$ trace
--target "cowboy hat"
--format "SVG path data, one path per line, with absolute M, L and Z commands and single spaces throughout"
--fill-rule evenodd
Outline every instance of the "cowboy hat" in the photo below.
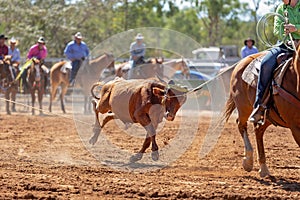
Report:
M 38 40 L 38 44 L 39 43 L 45 44 L 45 40 L 44 37 L 40 37 Z
M 247 41 L 252 41 L 252 45 L 256 44 L 254 43 L 256 42 L 252 39 L 250 38 L 246 38 L 248 39 L 244 40 L 244 45 L 247 45 Z
M 82 39 L 83 38 L 81 34 L 81 32 L 77 32 L 74 36 L 75 38 Z
M 6 39 L 4 40 L 8 39 L 7 36 L 6 38 L 4 34 L 0 34 L 0 39 Z
M 13 37 L 8 41 L 8 44 L 11 45 L 12 43 L 16 45 L 18 45 L 19 41 L 17 40 Z
M 138 33 L 135 38 L 135 39 L 140 40 L 144 39 L 143 35 L 140 33 Z

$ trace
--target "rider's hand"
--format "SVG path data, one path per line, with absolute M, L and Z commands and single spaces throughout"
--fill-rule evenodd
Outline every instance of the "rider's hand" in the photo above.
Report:
M 297 32 L 298 31 L 295 25 L 291 24 L 288 24 L 284 25 L 284 30 L 286 34 L 293 33 L 293 32 Z
M 132 56 L 133 60 L 135 60 L 135 62 L 138 58 L 138 56 Z

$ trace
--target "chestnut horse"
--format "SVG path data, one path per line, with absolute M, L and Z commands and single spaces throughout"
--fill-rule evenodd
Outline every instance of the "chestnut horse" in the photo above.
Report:
M 35 109 L 34 107 L 36 95 L 35 97 L 36 90 L 38 94 L 39 110 L 40 115 L 43 115 L 42 106 L 42 102 L 44 93 L 45 79 L 45 73 L 43 69 L 42 68 L 42 63 L 37 59 L 32 59 L 33 62 L 31 64 L 27 71 L 27 80 L 28 84 L 32 99 L 32 115 L 35 115 Z
M 76 78 L 76 82 L 82 87 L 85 98 L 84 108 L 84 112 L 88 111 L 87 105 L 88 103 L 88 96 L 90 96 L 90 88 L 93 84 L 95 82 L 99 80 L 101 72 L 106 68 L 114 65 L 114 57 L 110 54 L 106 53 L 101 56 L 95 59 L 90 61 L 82 66 L 78 72 L 78 74 Z M 61 67 L 66 63 L 66 61 L 62 61 L 55 64 L 51 67 L 50 73 L 51 93 L 50 98 L 49 111 L 52 112 L 52 102 L 55 98 L 56 92 L 57 92 L 57 88 L 61 85 L 62 88 L 60 96 L 61 106 L 62 111 L 65 113 L 64 98 L 68 88 L 69 82 L 69 70 L 66 74 L 61 71 Z
M 224 120 L 228 120 L 233 111 L 237 108 L 238 113 L 238 117 L 237 121 L 238 125 L 238 129 L 243 139 L 245 147 L 243 162 L 243 166 L 244 170 L 250 172 L 253 168 L 253 149 L 247 133 L 247 122 L 253 108 L 253 104 L 255 99 L 256 89 L 252 87 L 242 80 L 242 75 L 245 69 L 252 60 L 267 52 L 262 52 L 257 54 L 246 57 L 239 62 L 233 71 L 230 83 L 230 95 L 225 108 L 224 115 Z M 268 126 L 273 124 L 288 128 L 290 129 L 297 144 L 300 146 L 300 115 L 299 108 L 296 104 L 290 103 L 289 99 L 282 97 L 285 95 L 277 95 L 271 94 L 271 105 L 269 109 L 267 118 L 264 124 L 259 126 L 255 125 L 254 128 L 258 153 L 258 159 L 260 166 L 259 173 L 261 177 L 271 175 L 266 164 L 266 160 L 264 148 L 263 137 L 264 133 Z M 298 56 L 300 52 L 299 46 L 297 49 L 297 53 L 294 53 L 292 63 L 285 73 L 280 88 L 282 88 L 290 94 L 300 101 L 300 94 L 298 86 L 299 82 L 300 61 Z
M 136 79 L 141 78 L 139 79 L 152 78 L 157 76 L 157 75 L 161 77 L 166 77 L 170 78 L 174 75 L 176 71 L 182 71 L 182 72 L 187 78 L 189 75 L 189 68 L 185 59 L 181 58 L 182 59 L 175 59 L 165 62 L 164 63 L 162 58 L 162 60 L 155 58 L 151 58 L 150 61 L 144 64 L 139 65 L 134 68 L 134 74 L 132 78 Z M 126 73 L 128 72 L 129 68 L 124 70 L 128 65 L 130 63 L 126 62 L 116 66 L 115 73 L 116 76 L 126 78 Z

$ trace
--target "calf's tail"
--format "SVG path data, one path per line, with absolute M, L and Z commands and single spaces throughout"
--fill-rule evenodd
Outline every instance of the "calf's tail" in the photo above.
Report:
M 98 100 L 100 100 L 100 96 L 99 98 L 94 92 L 96 87 L 101 87 L 105 84 L 102 82 L 96 82 L 96 84 L 95 82 L 91 88 L 91 93 L 92 97 Z

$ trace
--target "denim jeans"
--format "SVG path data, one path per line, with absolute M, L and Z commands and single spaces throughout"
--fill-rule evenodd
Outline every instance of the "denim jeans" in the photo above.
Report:
M 79 69 L 82 63 L 82 60 L 74 60 L 73 62 L 72 60 L 71 66 L 72 64 L 72 68 L 69 80 L 70 83 L 72 83 L 75 79 Z
M 258 79 L 258 81 L 256 93 L 256 97 L 254 105 L 254 109 L 255 108 L 263 103 L 263 100 L 266 90 L 269 89 L 270 85 L 273 75 L 273 71 L 276 69 L 277 65 L 277 58 L 279 54 L 288 52 L 289 51 L 285 45 L 280 45 L 282 46 L 272 48 L 269 51 L 262 61 Z

